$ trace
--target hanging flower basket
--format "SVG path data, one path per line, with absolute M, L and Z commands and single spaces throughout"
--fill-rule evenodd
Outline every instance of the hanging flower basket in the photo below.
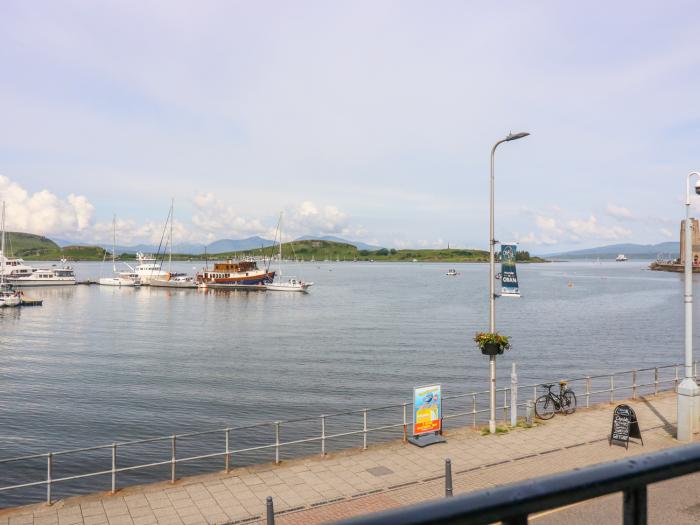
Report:
M 498 355 L 503 354 L 504 351 L 510 349 L 511 347 L 508 336 L 501 335 L 497 333 L 481 332 L 475 335 L 474 340 L 484 355 Z

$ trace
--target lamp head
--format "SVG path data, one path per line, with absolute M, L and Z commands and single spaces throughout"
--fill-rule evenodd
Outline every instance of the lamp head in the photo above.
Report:
M 512 131 L 506 138 L 505 140 L 508 141 L 516 140 L 531 135 L 527 132 L 521 132 L 513 134 Z
M 695 193 L 699 195 L 700 195 L 700 179 L 697 179 L 695 185 Z

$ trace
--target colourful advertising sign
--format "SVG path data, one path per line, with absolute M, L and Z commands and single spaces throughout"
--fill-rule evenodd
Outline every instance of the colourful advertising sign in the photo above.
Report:
M 413 434 L 418 435 L 433 432 L 437 432 L 441 430 L 441 385 L 433 385 L 435 386 L 418 387 L 414 388 Z

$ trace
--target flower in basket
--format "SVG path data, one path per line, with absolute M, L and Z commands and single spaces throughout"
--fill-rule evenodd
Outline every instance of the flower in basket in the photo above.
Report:
M 489 347 L 496 347 L 501 351 L 510 349 L 511 345 L 509 341 L 509 337 L 501 334 L 488 332 L 480 332 L 475 335 L 474 340 L 478 345 L 480 349 L 484 350 Z

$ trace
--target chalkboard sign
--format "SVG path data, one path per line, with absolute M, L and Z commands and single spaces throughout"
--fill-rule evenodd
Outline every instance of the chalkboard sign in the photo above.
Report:
M 630 438 L 640 439 L 642 446 L 643 442 L 638 421 L 635 413 L 633 409 L 627 405 L 622 404 L 617 406 L 614 411 L 613 416 L 611 433 L 609 441 L 610 446 L 614 441 L 618 444 L 624 443 L 627 450 Z

